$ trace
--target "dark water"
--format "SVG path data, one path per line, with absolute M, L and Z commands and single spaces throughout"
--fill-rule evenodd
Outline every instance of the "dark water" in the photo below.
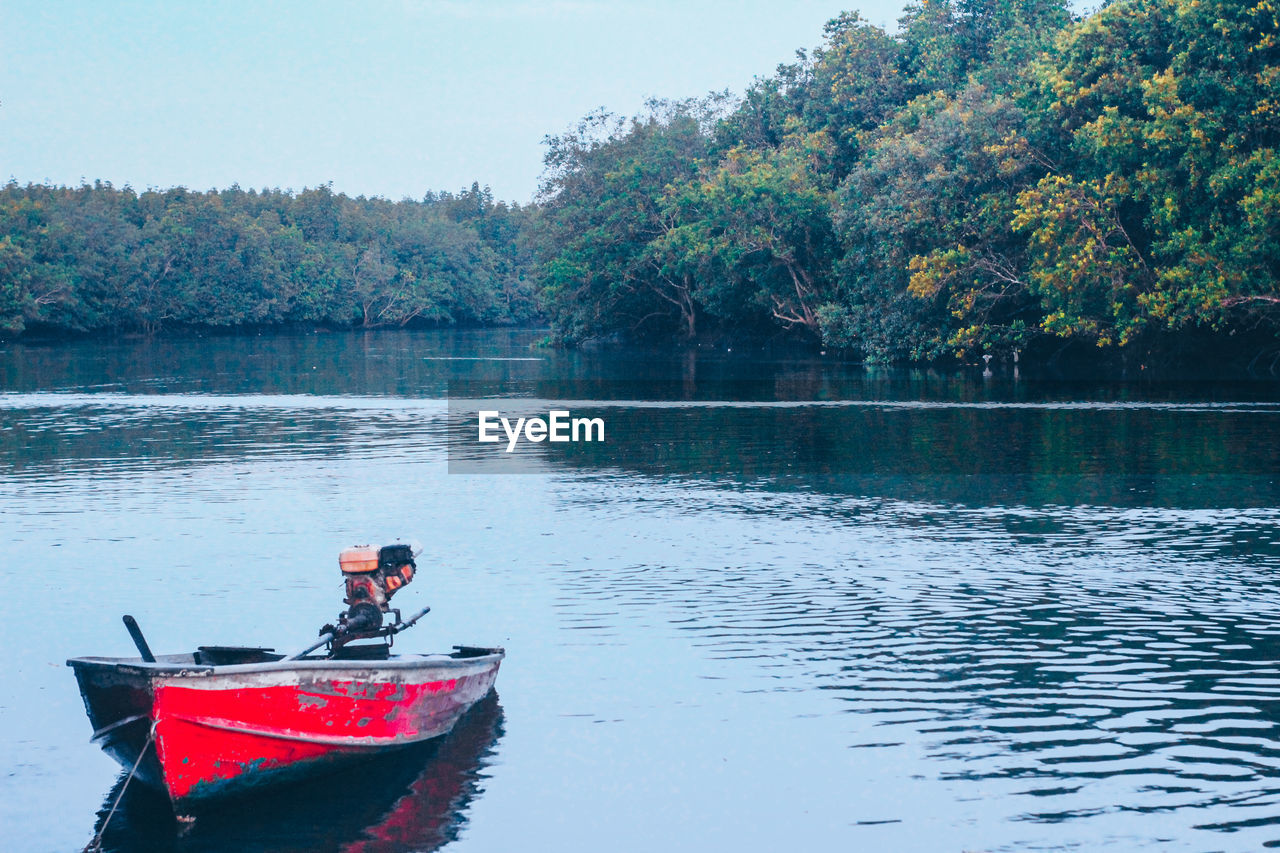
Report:
M 771 360 L 734 354 L 552 353 L 528 349 L 533 333 L 318 335 L 0 349 L 0 579 L 9 596 L 1 649 L 0 817 L 9 850 L 77 850 L 90 839 L 121 774 L 92 744 L 67 656 L 131 653 L 119 614 L 134 613 L 158 651 L 218 643 L 298 647 L 341 607 L 335 552 L 349 543 L 414 535 L 429 545 L 419 580 L 398 598 L 434 611 L 400 646 L 425 652 L 464 642 L 508 647 L 497 695 L 443 742 L 335 783 L 303 787 L 204 821 L 177 847 L 163 803 L 132 789 L 105 838 L 109 850 L 556 850 L 1256 850 L 1280 841 L 1280 396 L 1276 384 L 1110 383 L 1021 376 L 874 370 L 822 360 Z M 449 383 L 487 394 L 575 400 L 608 420 L 606 444 L 526 453 L 527 475 L 449 474 Z

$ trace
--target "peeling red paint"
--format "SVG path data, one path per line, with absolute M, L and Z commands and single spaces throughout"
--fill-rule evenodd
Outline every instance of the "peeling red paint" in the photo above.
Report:
M 458 678 L 414 684 L 388 678 L 363 682 L 319 679 L 298 685 L 202 687 L 190 687 L 174 682 L 162 684 L 155 691 L 156 744 L 165 786 L 173 800 L 211 795 L 230 783 L 244 785 L 286 769 L 370 753 L 445 733 L 468 707 L 489 691 L 497 675 L 496 661 L 488 670 Z

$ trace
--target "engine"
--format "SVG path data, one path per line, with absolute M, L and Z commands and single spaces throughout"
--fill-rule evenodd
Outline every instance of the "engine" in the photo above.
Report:
M 347 639 L 377 631 L 382 627 L 384 614 L 392 611 L 388 603 L 395 593 L 413 580 L 416 569 L 414 558 L 417 552 L 410 544 L 397 544 L 382 546 L 358 546 L 345 550 L 340 554 L 339 561 L 345 584 L 347 610 L 339 615 L 337 625 L 324 627 L 332 630 L 336 639 Z

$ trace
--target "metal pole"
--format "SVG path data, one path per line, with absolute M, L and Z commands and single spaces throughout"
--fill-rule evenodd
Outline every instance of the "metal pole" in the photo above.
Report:
M 319 638 L 316 642 L 302 650 L 286 657 L 282 660 L 291 661 L 299 659 L 322 646 L 332 641 L 336 636 L 332 633 L 326 633 Z

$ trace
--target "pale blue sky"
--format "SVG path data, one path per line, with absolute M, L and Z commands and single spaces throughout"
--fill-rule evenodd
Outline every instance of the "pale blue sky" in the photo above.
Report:
M 597 106 L 632 115 L 648 96 L 681 98 L 727 88 L 739 94 L 752 79 L 820 42 L 823 23 L 843 10 L 838 0 L 774 2 L 546 0 L 397 0 L 393 2 L 59 2 L 55 0 L 0 0 L 0 179 L 71 184 L 102 179 L 139 188 L 181 185 L 202 189 L 227 186 L 300 188 L 330 181 L 345 193 L 418 198 L 428 189 L 457 189 L 477 180 L 491 185 L 498 198 L 526 202 L 536 190 L 545 134 L 561 132 Z M 901 0 L 868 0 L 854 7 L 875 23 L 892 27 L 900 13 Z

